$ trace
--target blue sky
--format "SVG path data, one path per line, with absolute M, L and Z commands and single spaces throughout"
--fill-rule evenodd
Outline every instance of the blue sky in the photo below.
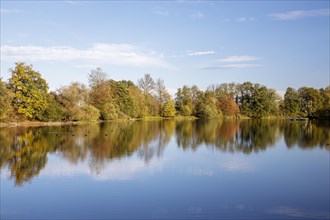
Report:
M 283 92 L 288 86 L 296 88 L 307 86 L 318 88 L 329 86 L 329 1 L 163 1 L 120 2 L 111 1 L 1 1 L 1 75 L 5 80 L 10 77 L 8 69 L 14 67 L 14 62 L 23 61 L 34 66 L 43 76 L 53 90 L 75 81 L 87 83 L 87 76 L 91 69 L 101 67 L 115 80 L 131 80 L 135 82 L 147 72 L 155 78 L 162 78 L 172 94 L 183 85 L 197 85 L 201 90 L 212 84 L 249 81 L 262 84 Z

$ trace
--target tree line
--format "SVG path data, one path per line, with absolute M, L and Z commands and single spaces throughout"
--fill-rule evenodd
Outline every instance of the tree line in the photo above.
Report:
M 174 99 L 168 92 L 162 79 L 153 79 L 150 74 L 145 74 L 136 84 L 129 80 L 114 81 L 100 68 L 92 70 L 88 76 L 88 86 L 78 82 L 72 82 L 69 86 L 64 86 L 55 91 L 48 92 L 48 85 L 39 72 L 34 70 L 32 66 L 19 61 L 10 71 L 11 75 L 7 83 L 0 79 L 0 121 L 20 121 L 24 120 L 39 121 L 82 121 L 123 119 L 153 117 L 172 117 L 179 116 L 205 118 L 219 118 L 223 117 L 238 118 L 242 117 L 263 118 L 271 116 L 297 118 L 330 118 L 330 86 L 325 88 L 317 89 L 310 87 L 302 87 L 297 90 L 288 87 L 283 100 L 274 90 L 260 84 L 248 82 L 215 84 L 210 86 L 204 91 L 199 89 L 196 85 L 192 86 L 185 85 L 177 90 Z

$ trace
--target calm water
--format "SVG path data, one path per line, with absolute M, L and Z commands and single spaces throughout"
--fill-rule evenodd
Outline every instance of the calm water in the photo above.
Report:
M 190 219 L 330 219 L 329 199 L 330 123 L 314 121 L 309 122 L 269 121 L 220 121 L 216 120 L 200 121 L 176 121 L 169 120 L 146 122 L 122 122 L 74 126 L 14 128 L 0 128 L 1 202 L 1 219 Z

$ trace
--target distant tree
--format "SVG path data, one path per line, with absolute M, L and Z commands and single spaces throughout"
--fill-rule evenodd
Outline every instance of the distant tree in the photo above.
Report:
M 155 88 L 155 83 L 150 74 L 145 74 L 144 77 L 138 80 L 138 87 L 142 90 L 143 94 L 147 95 L 151 93 Z
M 286 115 L 293 117 L 295 117 L 299 116 L 300 112 L 300 103 L 299 96 L 298 92 L 294 89 L 290 87 L 289 88 L 288 87 L 284 96 L 284 101 L 283 105 L 284 109 Z
M 252 104 L 252 95 L 254 90 L 253 85 L 251 82 L 245 82 L 242 84 L 238 84 L 237 87 L 238 96 L 237 97 L 237 102 L 240 108 L 240 111 L 242 115 L 251 116 L 252 108 L 251 110 Z
M 319 111 L 322 107 L 322 98 L 320 94 L 319 90 L 309 87 L 302 87 L 298 89 L 300 103 L 301 107 L 301 111 L 308 117 L 315 117 L 318 110 Z
M 222 115 L 221 111 L 218 110 L 216 106 L 217 101 L 215 97 L 213 92 L 209 91 L 204 91 L 206 92 L 200 91 L 198 95 L 198 100 L 195 113 L 195 116 L 202 118 L 215 118 L 222 117 Z
M 269 89 L 265 86 L 262 86 L 258 84 L 254 84 L 254 89 L 251 99 L 252 97 L 252 106 L 250 107 L 251 111 L 249 115 L 253 117 L 260 118 L 272 115 L 277 115 L 278 113 L 278 106 L 277 102 L 280 98 L 273 89 Z
M 159 115 L 165 117 L 173 117 L 175 114 L 175 107 L 174 102 L 167 90 L 162 79 L 158 79 L 156 82 L 155 87 L 156 98 L 158 103 L 159 109 Z
M 193 96 L 191 88 L 190 88 L 186 85 L 177 90 L 175 101 L 175 105 L 176 109 L 180 115 L 185 116 L 191 116 L 193 113 L 195 109 L 194 110 Z
M 157 103 L 156 97 L 152 94 L 155 90 L 155 83 L 153 79 L 150 74 L 145 74 L 144 77 L 138 80 L 138 86 L 144 96 L 144 99 L 143 104 L 145 107 L 145 111 L 144 115 L 151 115 L 155 116 L 158 115 L 159 111 L 159 107 Z
M 47 98 L 48 86 L 44 78 L 42 78 L 40 73 L 32 69 L 32 65 L 27 65 L 22 62 L 16 63 L 15 69 L 10 69 L 11 74 L 11 78 L 9 80 L 9 86 L 12 91 L 14 95 L 12 104 L 19 114 L 23 115 L 29 119 L 40 119 L 44 111 L 48 105 Z
M 230 116 L 237 116 L 239 113 L 239 107 L 236 102 L 232 99 L 228 98 L 224 98 L 224 99 L 219 100 L 219 108 L 223 114 L 223 115 Z
M 11 91 L 8 89 L 8 85 L 5 82 L 4 83 L 0 77 L 0 121 L 6 120 L 10 118 L 10 113 L 12 112 L 12 108 L 11 104 L 13 99 L 13 95 Z
M 65 112 L 65 108 L 57 101 L 57 97 L 58 95 L 54 92 L 50 92 L 50 94 L 48 94 L 48 105 L 46 109 L 44 111 L 40 119 L 40 120 L 45 121 L 61 121 L 65 120 L 66 117 Z
M 245 82 L 242 84 L 238 84 L 236 87 L 236 92 L 235 98 L 240 108 L 241 114 L 251 117 L 258 118 L 266 117 L 272 115 L 278 115 L 280 99 L 280 97 L 274 89 L 269 89 L 265 86 L 258 84 L 253 84 L 250 82 Z
M 170 96 L 168 93 L 165 96 L 163 106 L 162 104 L 161 112 L 161 116 L 164 117 L 174 117 L 176 114 L 175 105 L 174 101 Z
M 325 117 L 329 118 L 330 116 L 330 86 L 328 86 L 328 87 L 320 89 L 320 93 L 322 100 L 322 108 L 319 112 L 319 116 L 321 117 Z
M 108 74 L 105 72 L 104 72 L 102 68 L 98 67 L 98 68 L 91 70 L 90 74 L 88 76 L 88 80 L 90 88 L 96 87 L 97 86 L 107 81 L 108 79 Z
M 59 90 L 59 102 L 64 106 L 66 114 L 66 119 L 75 121 L 86 120 L 95 120 L 99 119 L 100 115 L 100 114 L 99 110 L 92 106 L 88 104 L 89 102 L 89 91 L 87 87 L 83 84 L 77 82 L 73 82 L 69 86 L 63 87 Z

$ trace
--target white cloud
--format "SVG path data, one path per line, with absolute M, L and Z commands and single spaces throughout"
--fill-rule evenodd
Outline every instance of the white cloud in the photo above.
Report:
M 207 55 L 216 53 L 212 50 L 210 51 L 203 51 L 189 52 L 191 51 L 187 52 L 187 54 L 185 55 L 190 56 L 196 56 Z
M 196 12 L 192 14 L 191 13 L 191 17 L 195 19 L 200 19 L 204 17 L 204 14 L 200 12 Z
M 168 64 L 156 53 L 152 51 L 142 49 L 130 44 L 104 44 L 98 43 L 87 49 L 78 49 L 66 46 L 56 46 L 46 47 L 29 45 L 27 46 L 11 46 L 5 45 L 1 47 L 1 60 L 10 61 L 17 61 L 21 60 L 26 61 L 70 61 L 74 60 L 95 61 L 100 61 L 111 64 L 120 65 L 147 66 L 168 67 Z
M 241 62 L 254 61 L 260 59 L 254 56 L 249 56 L 245 55 L 243 56 L 231 56 L 218 60 L 221 62 L 230 62 L 228 63 L 235 62 Z
M 298 10 L 281 13 L 277 13 L 269 14 L 268 16 L 272 17 L 273 19 L 280 20 L 295 20 L 304 18 L 309 17 L 320 17 L 329 16 L 330 14 L 330 10 L 328 9 L 319 9 L 317 10 Z

